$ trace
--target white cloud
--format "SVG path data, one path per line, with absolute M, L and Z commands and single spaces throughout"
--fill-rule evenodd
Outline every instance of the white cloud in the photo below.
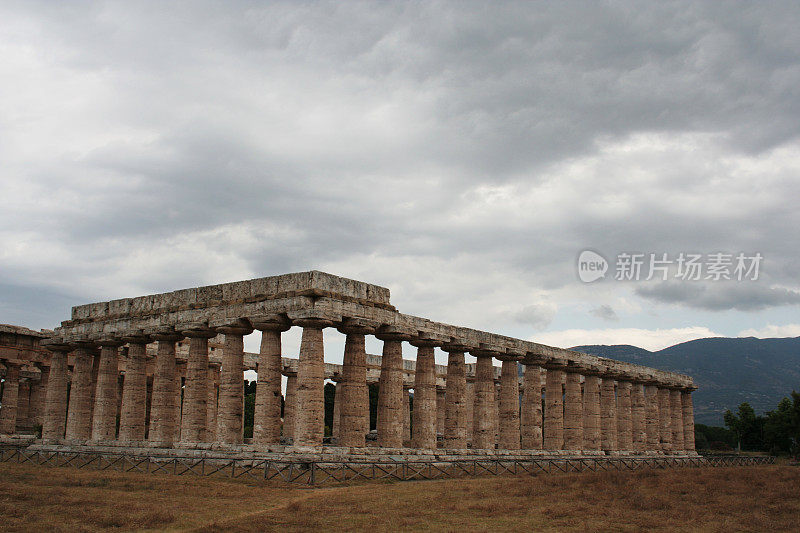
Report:
M 636 346 L 652 351 L 659 350 L 675 344 L 701 338 L 723 336 L 705 327 L 699 326 L 690 327 L 652 330 L 632 328 L 602 329 L 575 329 L 547 332 L 535 336 L 530 340 L 550 345 L 567 348 L 572 346 L 601 344 L 605 345 L 620 344 L 626 344 Z
M 746 329 L 739 332 L 738 337 L 776 338 L 789 337 L 796 337 L 800 336 L 800 324 L 773 325 L 771 324 L 759 329 Z

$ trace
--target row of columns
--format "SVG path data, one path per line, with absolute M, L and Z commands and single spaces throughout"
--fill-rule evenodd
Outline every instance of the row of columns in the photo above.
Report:
M 373 325 L 365 320 L 353 319 L 337 326 L 346 336 L 342 375 L 337 387 L 336 433 L 339 446 L 363 447 L 369 427 L 369 406 L 366 372 L 365 335 L 373 334 L 384 342 L 378 401 L 378 446 L 398 449 L 410 438 L 413 448 L 431 449 L 437 447 L 437 417 L 442 415 L 443 445 L 450 448 L 500 449 L 675 451 L 694 450 L 691 393 L 591 367 L 578 367 L 553 358 L 527 359 L 521 402 L 516 362 L 522 358 L 490 349 L 476 349 L 441 339 L 412 337 L 401 330 Z M 155 341 L 158 345 L 152 391 L 148 441 L 155 446 L 205 442 L 239 445 L 243 440 L 243 336 L 258 328 L 263 333 L 259 356 L 253 443 L 262 444 L 279 443 L 281 431 L 281 334 L 293 324 L 303 327 L 297 374 L 288 376 L 283 431 L 298 446 L 320 446 L 324 430 L 324 364 L 323 329 L 334 324 L 320 317 L 306 316 L 292 320 L 276 316 L 260 320 L 239 320 L 215 325 L 195 324 L 99 340 L 99 364 L 94 367 L 92 348 L 87 342 L 49 346 L 53 353 L 47 390 L 43 438 L 133 442 L 144 441 L 146 405 L 145 344 Z M 402 348 L 404 340 L 417 347 L 413 418 L 409 424 L 408 395 L 404 394 Z M 224 338 L 218 402 L 213 402 L 209 384 L 208 339 L 220 333 Z M 176 378 L 175 342 L 190 338 L 181 415 L 180 382 Z M 119 437 L 115 434 L 119 348 L 126 342 L 128 359 L 121 401 Z M 436 392 L 434 348 L 439 346 L 448 353 L 447 379 L 443 399 Z M 468 401 L 464 354 L 468 352 L 477 358 L 472 401 Z M 66 356 L 72 350 L 76 356 L 65 428 Z M 502 360 L 499 400 L 495 392 L 493 357 Z M 546 370 L 545 391 L 542 397 L 540 367 Z

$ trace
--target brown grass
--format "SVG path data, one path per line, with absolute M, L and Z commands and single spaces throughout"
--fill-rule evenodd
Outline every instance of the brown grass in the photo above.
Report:
M 800 468 L 784 466 L 706 469 L 683 469 L 461 479 L 439 481 L 345 485 L 311 489 L 271 482 L 265 483 L 208 478 L 112 473 L 0 463 L 0 528 L 7 531 L 51 530 L 92 531 L 109 528 L 121 530 L 284 531 L 308 530 L 379 531 L 414 530 L 460 531 L 563 530 L 601 531 L 676 530 L 709 531 L 796 531 L 800 520 Z

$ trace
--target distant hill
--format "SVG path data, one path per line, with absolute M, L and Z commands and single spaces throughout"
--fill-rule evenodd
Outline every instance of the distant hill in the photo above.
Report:
M 793 390 L 800 391 L 800 337 L 762 339 L 748 338 L 705 338 L 682 343 L 654 352 L 630 345 L 593 345 L 577 346 L 570 349 L 590 354 L 691 375 L 699 389 L 693 394 L 696 422 L 722 426 L 722 416 L 726 409 L 735 409 L 741 402 L 749 402 L 758 414 L 774 409 L 778 401 Z

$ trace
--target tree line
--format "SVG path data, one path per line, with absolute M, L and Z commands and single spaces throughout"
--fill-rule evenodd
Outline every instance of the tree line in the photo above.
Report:
M 734 449 L 744 451 L 757 451 L 780 454 L 800 455 L 800 393 L 793 391 L 790 396 L 784 397 L 777 405 L 775 409 L 767 412 L 763 415 L 757 415 L 748 402 L 741 403 L 735 412 L 727 410 L 723 418 L 725 427 L 717 427 L 697 424 L 695 428 L 696 442 L 696 449 L 724 451 Z

